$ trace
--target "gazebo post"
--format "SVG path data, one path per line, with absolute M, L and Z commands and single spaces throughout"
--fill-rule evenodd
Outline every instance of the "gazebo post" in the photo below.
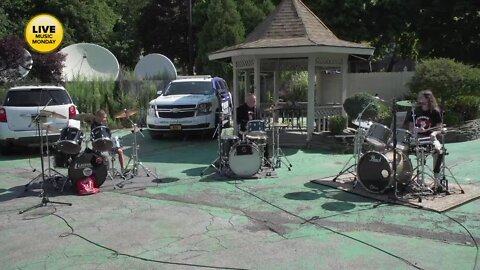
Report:
M 244 99 L 245 101 L 245 99 L 248 95 L 250 92 L 251 85 L 250 78 L 250 72 L 251 71 L 247 70 L 245 72 L 245 84 Z
M 273 90 L 273 100 L 274 104 L 273 105 L 274 107 L 277 106 L 279 98 L 279 94 L 278 91 L 280 80 L 279 81 L 280 75 L 279 67 L 278 65 L 278 61 L 276 67 L 275 65 L 275 70 L 273 76 L 273 85 L 274 83 Z M 278 122 L 278 112 L 279 111 L 275 110 L 273 112 L 273 122 Z
M 342 60 L 341 75 L 342 73 L 342 91 L 341 102 L 345 101 L 345 98 L 346 100 L 348 94 L 347 91 L 348 88 L 347 83 L 348 63 L 348 55 L 343 55 Z M 345 116 L 347 115 L 342 105 L 342 115 Z
M 257 101 L 256 105 L 256 109 L 257 113 L 260 112 L 261 97 L 260 96 L 260 85 L 261 87 L 260 78 L 260 59 L 259 57 L 255 57 L 254 60 L 254 94 L 256 97 Z
M 310 142 L 314 129 L 315 114 L 314 110 L 315 102 L 315 56 L 309 56 L 308 59 L 308 86 L 307 119 L 307 142 Z
M 232 59 L 233 65 L 233 99 L 232 104 L 233 108 L 233 122 L 234 134 L 238 134 L 238 130 L 237 119 L 236 109 L 238 106 L 239 99 L 238 88 L 238 75 L 237 64 L 236 66 L 237 61 L 234 59 Z

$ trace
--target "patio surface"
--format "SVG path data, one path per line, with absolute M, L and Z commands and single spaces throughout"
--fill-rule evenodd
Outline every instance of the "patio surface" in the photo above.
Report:
M 48 189 L 51 201 L 70 202 L 72 206 L 52 204 L 21 214 L 17 212 L 40 202 L 37 184 L 33 185 L 31 191 L 25 192 L 23 186 L 40 171 L 39 155 L 0 156 L 0 172 L 3 176 L 0 185 L 0 255 L 1 269 L 480 269 L 477 245 L 480 241 L 480 200 L 475 200 L 442 213 L 383 203 L 310 182 L 337 173 L 349 158 L 347 154 L 333 154 L 323 150 L 283 149 L 293 166 L 290 172 L 284 167 L 277 169 L 277 178 L 219 181 L 212 175 L 201 178 L 199 173 L 216 158 L 216 141 L 192 139 L 186 140 L 175 138 L 153 141 L 145 134 L 145 138 L 140 137 L 140 158 L 149 169 L 156 171 L 160 178 L 146 177 L 134 178 L 122 188 L 114 188 L 118 180 L 106 180 L 100 193 L 88 196 L 78 196 L 67 190 L 61 193 Z M 480 163 L 480 140 L 448 145 L 447 163 L 461 184 L 480 186 L 478 171 Z M 131 133 L 125 130 L 115 133 L 123 137 L 123 146 L 131 142 Z

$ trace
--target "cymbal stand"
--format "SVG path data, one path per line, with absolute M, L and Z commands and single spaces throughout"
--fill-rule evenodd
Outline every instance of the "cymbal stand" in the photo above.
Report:
M 132 150 L 132 155 L 131 155 L 129 160 L 125 166 L 126 169 L 129 166 L 131 161 L 133 166 L 131 171 L 129 172 L 130 178 L 132 178 L 136 176 L 138 176 L 138 170 L 140 166 L 145 172 L 148 178 L 151 174 L 152 175 L 158 180 L 158 176 L 146 167 L 140 159 L 138 153 L 139 146 L 137 142 L 137 132 L 139 132 L 143 137 L 142 130 L 143 129 L 138 128 L 136 123 L 132 123 L 134 122 L 128 117 L 126 118 L 131 122 L 132 126 L 133 139 Z M 118 187 L 122 188 L 127 180 L 125 180 L 117 184 Z
M 346 173 L 352 173 L 355 177 L 353 185 L 356 187 L 358 179 L 357 178 L 357 165 L 360 158 L 362 146 L 364 140 L 366 135 L 366 131 L 359 125 L 358 125 L 354 140 L 354 153 L 344 165 L 340 171 L 332 180 L 334 182 L 342 175 Z M 371 101 L 358 115 L 355 121 L 360 122 L 361 119 L 366 109 L 373 105 L 375 101 Z M 353 159 L 354 163 L 348 166 Z
M 41 165 L 42 173 L 27 184 L 24 188 L 28 189 L 28 185 L 33 182 L 33 180 L 34 180 L 40 176 L 42 177 L 41 186 L 42 192 L 41 190 L 41 195 L 42 199 L 40 203 L 32 206 L 26 209 L 19 211 L 19 214 L 22 214 L 31 210 L 45 206 L 49 203 L 72 206 L 72 203 L 68 203 L 55 201 L 50 201 L 47 194 L 45 190 L 45 173 L 43 155 L 43 140 L 42 131 L 40 128 L 40 115 L 38 115 L 34 120 L 37 126 L 37 130 L 40 138 L 40 149 Z
M 216 128 L 212 137 L 213 139 L 217 134 L 217 142 L 218 146 L 217 157 L 214 161 L 212 161 L 210 165 L 201 171 L 200 176 L 203 177 L 208 170 L 209 168 L 213 168 L 222 175 L 224 165 L 224 161 L 223 160 L 221 151 L 222 147 L 221 135 L 222 133 L 222 123 L 223 119 L 220 119 L 217 124 Z
M 273 125 L 273 135 L 272 133 L 273 145 L 274 149 L 273 154 L 273 163 L 275 164 L 275 168 L 280 168 L 282 163 L 286 166 L 287 166 L 288 170 L 291 171 L 292 165 L 280 147 L 280 128 L 284 128 L 282 127 Z

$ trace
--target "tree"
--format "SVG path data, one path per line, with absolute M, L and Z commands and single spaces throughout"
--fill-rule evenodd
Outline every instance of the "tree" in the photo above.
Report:
M 271 2 L 272 1 L 264 1 L 242 0 L 236 0 L 237 4 L 237 8 L 239 13 L 241 17 L 242 22 L 245 28 L 245 33 L 248 34 L 259 24 L 263 21 L 268 14 L 275 8 Z
M 137 31 L 141 33 L 138 37 L 145 54 L 152 53 L 160 53 L 171 59 L 176 64 L 185 68 L 188 64 L 189 60 L 188 49 L 188 21 L 187 14 L 188 2 L 183 0 L 153 0 L 141 10 L 142 15 L 137 23 Z
M 30 76 L 42 83 L 59 83 L 63 81 L 62 72 L 66 55 L 62 53 L 58 52 L 51 52 L 53 53 L 44 54 L 32 53 L 33 62 L 34 62 L 32 69 L 29 75 Z
M 19 78 L 20 75 L 18 71 L 19 66 L 23 65 L 24 61 L 24 50 L 25 42 L 20 38 L 16 36 L 11 36 L 0 39 L 0 83 L 5 83 L 14 81 Z
M 211 0 L 208 7 L 207 19 L 201 32 L 199 33 L 197 62 L 197 66 L 201 72 L 223 76 L 225 77 L 231 71 L 231 67 L 225 64 L 209 62 L 208 58 L 208 54 L 217 50 L 240 43 L 244 40 L 245 32 L 245 28 L 242 24 L 240 14 L 237 12 L 235 0 Z

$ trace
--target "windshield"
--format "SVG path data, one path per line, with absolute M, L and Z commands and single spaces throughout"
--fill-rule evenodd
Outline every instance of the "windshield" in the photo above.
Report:
M 200 82 L 196 81 L 190 81 L 186 82 L 175 82 L 170 84 L 167 88 L 164 94 L 165 95 L 176 95 L 187 94 L 206 95 L 213 94 L 214 89 L 213 91 L 212 83 L 209 81 L 204 81 Z
M 57 89 L 40 89 L 28 89 L 30 90 L 9 91 L 4 102 L 4 106 L 16 106 L 21 107 L 44 106 L 48 103 L 49 106 L 58 105 L 71 104 L 72 102 L 65 90 Z

